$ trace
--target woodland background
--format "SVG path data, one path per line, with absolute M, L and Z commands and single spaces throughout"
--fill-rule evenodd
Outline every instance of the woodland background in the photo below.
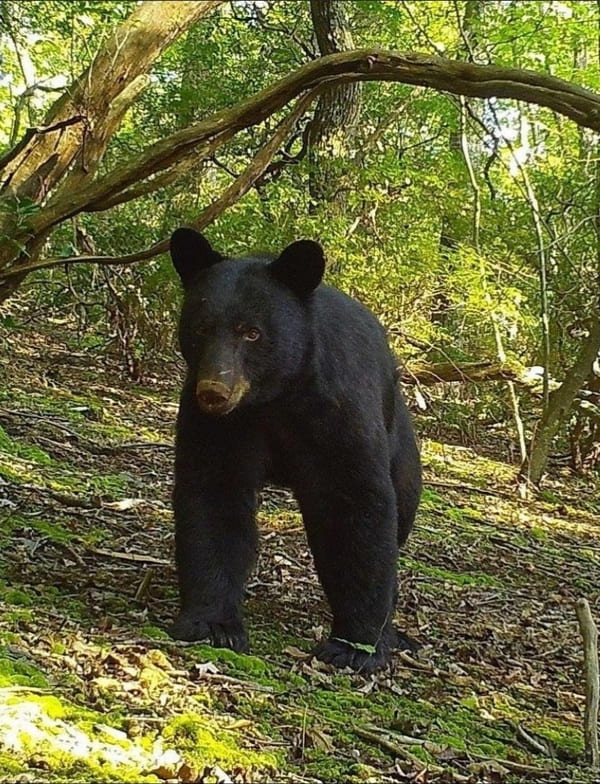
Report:
M 7 692 L 0 702 L 0 773 L 97 780 L 155 780 L 253 780 L 254 775 L 315 782 L 335 779 L 496 781 L 511 776 L 583 776 L 578 644 L 573 603 L 580 594 L 598 600 L 597 493 L 600 463 L 600 2 L 345 0 L 153 2 L 12 2 L 0 2 L 0 540 L 5 577 L 0 583 L 0 680 Z M 281 248 L 300 236 L 320 240 L 328 256 L 327 280 L 369 305 L 387 327 L 423 444 L 427 486 L 417 532 L 402 565 L 400 612 L 430 652 L 424 661 L 398 659 L 393 674 L 367 683 L 319 671 L 300 648 L 318 635 L 323 609 L 296 513 L 288 497 L 271 490 L 262 522 L 269 530 L 249 603 L 259 659 L 172 645 L 163 633 L 175 606 L 169 507 L 172 430 L 181 367 L 174 334 L 181 292 L 166 251 L 170 232 L 186 223 L 203 229 L 215 247 L 232 255 Z M 30 710 L 68 735 L 86 728 L 85 753 L 36 747 L 5 738 Z M 178 746 L 177 762 L 144 758 L 138 738 Z M 112 740 L 111 754 L 92 745 L 99 724 Z M 14 690 L 43 695 L 26 709 Z M 114 750 L 115 732 L 129 749 L 125 763 Z

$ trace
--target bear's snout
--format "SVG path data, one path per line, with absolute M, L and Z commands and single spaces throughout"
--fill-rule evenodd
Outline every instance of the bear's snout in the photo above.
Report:
M 242 397 L 248 385 L 238 384 L 233 388 L 219 381 L 205 379 L 197 382 L 196 387 L 196 399 L 200 409 L 206 413 L 217 415 L 223 415 L 228 413 L 234 409 Z
M 217 413 L 221 409 L 227 408 L 232 395 L 232 389 L 224 383 L 210 380 L 200 380 L 196 386 L 196 396 L 198 403 L 202 409 L 210 413 Z

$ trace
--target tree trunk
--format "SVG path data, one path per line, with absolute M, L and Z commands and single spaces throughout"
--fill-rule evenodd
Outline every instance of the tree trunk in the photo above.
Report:
M 341 160 L 350 160 L 350 149 L 360 111 L 361 83 L 336 84 L 324 89 L 318 101 L 310 127 L 309 140 L 309 158 L 311 165 L 309 191 L 314 203 L 327 202 L 342 206 L 345 200 L 343 193 L 338 190 L 339 173 L 335 164 Z M 353 49 L 354 45 L 350 29 L 346 3 L 342 0 L 310 0 L 311 15 L 319 49 L 322 56 Z
M 201 0 L 197 2 L 162 1 L 142 3 L 110 37 L 97 53 L 89 67 L 71 84 L 49 110 L 41 128 L 29 129 L 19 143 L 0 161 L 1 177 L 0 198 L 6 206 L 0 213 L 5 216 L 0 225 L 0 231 L 7 237 L 24 234 L 26 250 L 16 258 L 14 244 L 5 242 L 0 254 L 0 267 L 26 259 L 30 263 L 35 257 L 32 247 L 27 242 L 32 236 L 18 221 L 16 208 L 24 198 L 39 204 L 51 202 L 82 187 L 94 177 L 109 142 L 126 112 L 145 85 L 145 74 L 164 49 L 194 23 L 214 10 L 224 0 Z M 14 282 L 0 281 L 0 297 L 14 288 Z M 45 226 L 34 237 L 34 245 L 40 248 L 43 244 Z
M 554 438 L 569 412 L 577 394 L 584 385 L 592 370 L 592 366 L 600 351 L 600 321 L 596 318 L 591 326 L 589 334 L 574 365 L 559 388 L 550 394 L 548 405 L 539 423 L 530 448 L 530 454 L 521 466 L 519 474 L 520 479 L 537 486 L 540 482 L 546 466 Z
M 547 464 L 553 440 L 570 411 L 578 392 L 583 388 L 593 372 L 593 366 L 600 352 L 600 293 L 594 302 L 595 308 L 589 333 L 582 346 L 577 360 L 560 387 L 549 395 L 547 391 L 547 381 L 545 377 L 544 411 L 536 432 L 533 437 L 528 456 L 520 466 L 519 477 L 522 482 L 539 485 Z M 596 159 L 594 193 L 595 202 L 594 211 L 596 277 L 600 292 L 600 160 L 596 149 Z M 597 38 L 598 65 L 600 66 L 600 0 L 597 0 L 598 17 L 597 22 L 599 34 Z M 524 177 L 528 195 L 532 193 L 528 178 Z M 540 212 L 534 199 L 534 215 Z M 541 245 L 541 227 L 536 225 Z M 549 350 L 547 346 L 544 352 L 547 363 Z
M 447 362 L 438 363 L 416 362 L 409 362 L 406 366 L 399 369 L 400 373 L 399 379 L 403 385 L 418 385 L 429 386 L 441 383 L 465 383 L 469 382 L 474 383 L 509 380 L 522 386 L 532 386 L 538 382 L 527 377 L 527 369 L 515 363 L 481 361 L 477 362 L 451 363 Z

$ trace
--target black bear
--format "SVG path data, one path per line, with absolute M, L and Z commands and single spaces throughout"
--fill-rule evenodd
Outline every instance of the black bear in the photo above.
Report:
M 173 638 L 190 641 L 208 639 L 213 645 L 243 651 L 248 645 L 242 614 L 243 587 L 255 560 L 257 541 L 255 518 L 257 494 L 267 480 L 290 487 L 298 501 L 316 568 L 333 614 L 331 634 L 314 652 L 325 663 L 371 672 L 385 665 L 400 639 L 392 624 L 396 598 L 397 552 L 412 528 L 421 490 L 420 459 L 410 417 L 398 388 L 395 362 L 381 325 L 367 308 L 338 290 L 321 283 L 325 265 L 323 251 L 315 241 L 297 240 L 275 258 L 224 258 L 195 230 L 181 227 L 171 236 L 170 253 L 185 290 L 178 337 L 188 371 L 181 394 L 176 436 L 174 504 L 180 612 L 170 631 Z

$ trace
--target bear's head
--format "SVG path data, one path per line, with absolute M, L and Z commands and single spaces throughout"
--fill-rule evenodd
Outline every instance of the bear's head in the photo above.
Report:
M 325 267 L 323 251 L 318 243 L 303 239 L 291 244 L 276 258 L 226 258 L 213 249 L 205 237 L 193 229 L 181 227 L 172 234 L 170 245 L 171 259 L 184 287 L 184 299 L 179 326 L 180 347 L 195 385 L 197 402 L 203 412 L 216 416 L 228 414 L 239 406 L 263 403 L 274 399 L 289 387 L 307 365 L 312 343 L 311 299 L 322 278 Z

